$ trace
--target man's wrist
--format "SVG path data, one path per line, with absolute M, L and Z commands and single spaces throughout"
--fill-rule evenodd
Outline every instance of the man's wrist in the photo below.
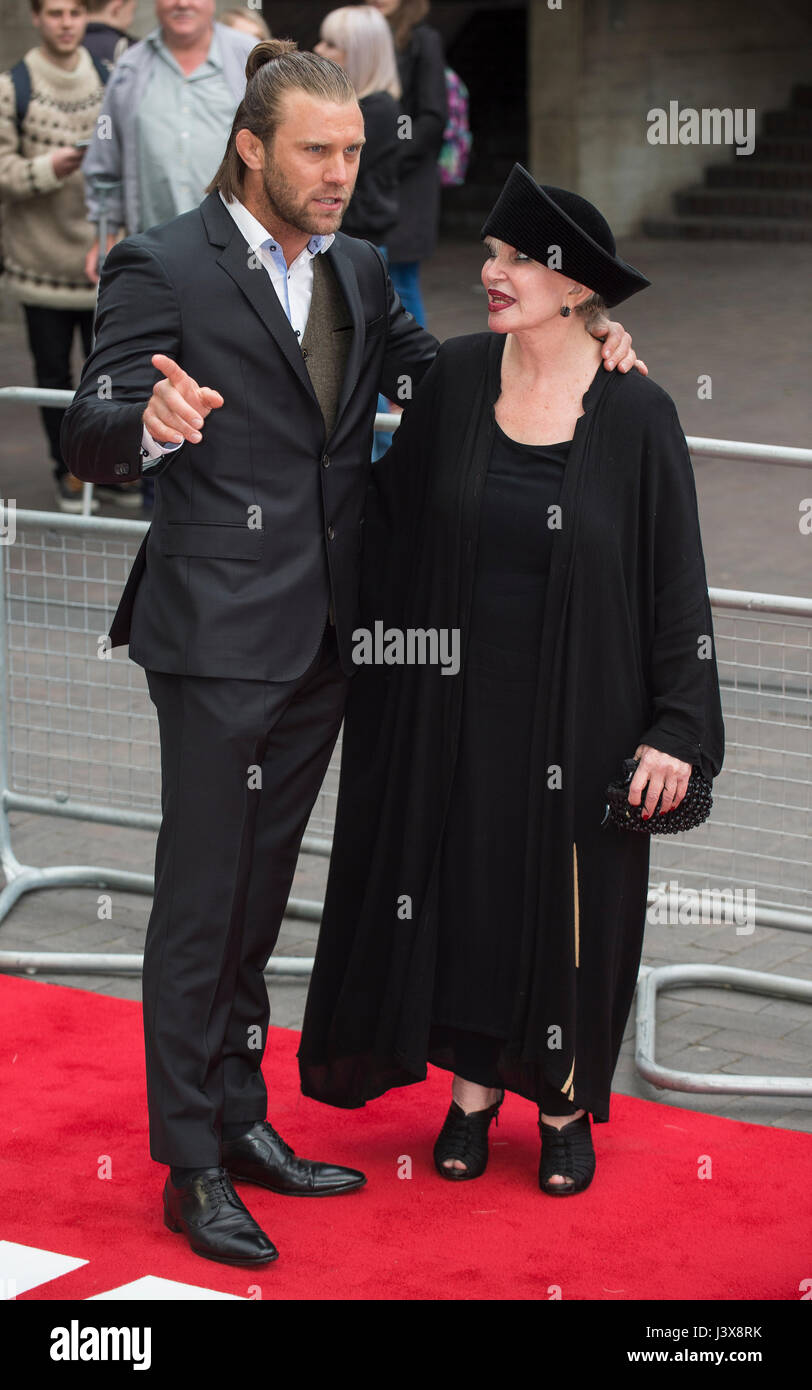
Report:
M 56 172 L 53 161 L 53 152 L 48 152 L 42 155 L 34 156 L 31 160 L 31 173 L 32 181 L 38 192 L 49 192 L 61 187 L 63 181 Z
M 173 452 L 181 446 L 180 442 L 171 441 L 163 442 L 155 439 L 142 420 L 141 460 L 146 461 L 160 459 L 166 453 Z

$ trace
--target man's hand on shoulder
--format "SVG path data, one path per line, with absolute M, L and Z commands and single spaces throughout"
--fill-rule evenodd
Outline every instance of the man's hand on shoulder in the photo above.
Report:
M 600 317 L 593 325 L 591 329 L 592 336 L 604 342 L 602 353 L 604 367 L 608 370 L 612 370 L 616 367 L 622 372 L 628 372 L 633 366 L 643 375 L 648 375 L 648 369 L 645 363 L 637 357 L 632 345 L 631 335 L 623 328 L 622 324 Z
M 150 400 L 142 415 L 142 420 L 153 439 L 159 443 L 196 443 L 202 440 L 202 429 L 206 416 L 213 410 L 225 404 L 220 393 L 210 387 L 202 387 L 171 358 L 163 354 L 154 354 L 151 359 L 152 365 L 164 375 L 155 385 Z

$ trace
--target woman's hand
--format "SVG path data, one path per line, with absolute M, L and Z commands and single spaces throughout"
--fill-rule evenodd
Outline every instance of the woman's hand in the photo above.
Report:
M 643 789 L 648 782 L 648 790 L 644 801 L 643 818 L 647 819 L 652 815 L 662 792 L 661 813 L 665 813 L 679 805 L 686 792 L 692 769 L 692 765 L 646 745 L 639 744 L 632 756 L 640 761 L 629 788 L 628 800 L 631 805 L 639 805 Z

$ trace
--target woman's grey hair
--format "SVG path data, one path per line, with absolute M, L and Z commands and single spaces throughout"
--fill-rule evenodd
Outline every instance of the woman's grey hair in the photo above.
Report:
M 584 328 L 589 332 L 599 318 L 607 314 L 607 306 L 599 294 L 594 293 L 574 309 L 584 320 Z

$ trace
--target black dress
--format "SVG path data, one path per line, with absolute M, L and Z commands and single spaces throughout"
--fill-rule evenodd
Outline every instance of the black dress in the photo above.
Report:
M 557 505 L 571 440 L 549 445 L 525 445 L 506 436 L 497 421 L 480 516 L 473 592 L 465 666 L 460 745 L 442 847 L 437 967 L 428 1060 L 481 1085 L 500 1085 L 495 1065 L 503 1040 L 508 1038 L 517 985 L 523 914 L 522 896 L 532 722 L 552 538 L 561 523 Z M 555 1113 L 567 1113 L 574 1108 L 554 1092 L 547 1100 Z
M 546 1101 L 546 1086 L 602 1123 L 609 1119 L 612 1079 L 632 1001 L 643 947 L 650 839 L 603 824 L 607 785 L 641 741 L 697 766 L 713 779 L 723 763 L 724 736 L 716 659 L 696 661 L 697 642 L 713 631 L 690 458 L 673 402 L 650 378 L 599 369 L 585 394 L 561 481 L 562 529 L 553 530 L 530 724 L 522 887 L 488 855 L 500 892 L 489 926 L 488 963 L 510 961 L 518 906 L 522 917 L 519 971 L 507 1038 L 500 1043 L 502 984 L 486 999 L 494 1015 L 445 1012 L 437 959 L 444 922 L 474 922 L 463 944 L 473 972 L 476 920 L 455 903 L 452 917 L 440 910 L 440 872 L 463 725 L 465 639 L 454 679 L 436 662 L 360 666 L 350 683 L 345 717 L 340 785 L 324 909 L 298 1054 L 304 1095 L 352 1109 L 391 1089 L 425 1080 L 427 1059 L 467 1075 L 455 1058 L 438 1055 L 437 1028 L 470 1024 L 496 1047 L 500 1085 L 556 1113 Z M 365 513 L 360 603 L 364 626 L 470 633 L 480 522 L 492 452 L 504 336 L 491 333 L 446 340 L 409 405 L 389 450 L 372 472 Z M 495 814 L 490 834 L 502 836 Z

